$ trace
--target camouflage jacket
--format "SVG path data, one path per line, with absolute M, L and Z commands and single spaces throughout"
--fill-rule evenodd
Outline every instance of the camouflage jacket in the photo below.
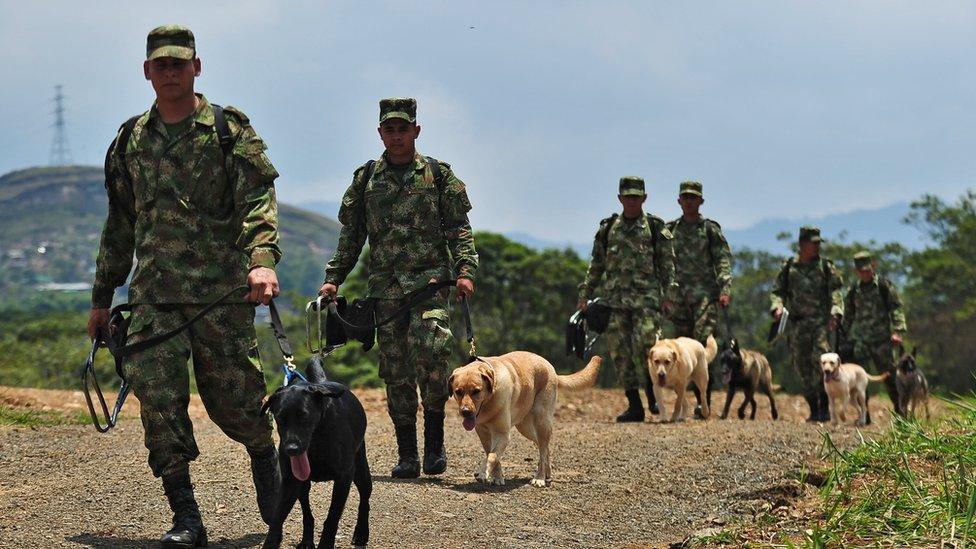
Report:
M 845 297 L 845 310 L 844 329 L 848 336 L 853 340 L 871 344 L 887 341 L 893 333 L 905 334 L 908 330 L 901 300 L 894 285 L 888 280 L 875 274 L 871 282 L 865 284 L 856 279 L 852 282 Z
M 248 269 L 258 266 L 273 268 L 282 255 L 278 243 L 278 218 L 274 182 L 278 175 L 265 153 L 266 146 L 243 113 L 232 107 L 225 107 L 226 117 L 234 142 L 231 156 L 225 159 L 218 141 L 211 104 L 200 94 L 199 105 L 181 134 L 170 138 L 155 105 L 137 120 L 122 158 L 114 143 L 107 162 L 106 184 L 109 206 L 97 259 L 92 294 L 92 307 L 110 307 L 115 288 L 123 284 L 131 269 L 134 253 L 137 261 L 129 289 L 129 303 L 205 303 L 246 282 Z
M 785 262 L 778 274 L 771 292 L 771 311 L 784 305 L 790 313 L 789 320 L 798 322 L 807 321 L 826 322 L 830 315 L 842 316 L 844 312 L 842 294 L 843 280 L 831 261 L 825 258 L 819 258 L 809 263 L 802 263 L 797 256 Z
M 703 297 L 717 298 L 719 295 L 730 294 L 732 281 L 731 268 L 732 258 L 730 248 L 718 223 L 700 216 L 698 222 L 691 224 L 679 218 L 666 224 L 674 237 L 676 279 L 680 296 L 687 301 L 693 301 Z
M 458 277 L 474 279 L 478 263 L 472 230 L 467 215 L 471 207 L 464 184 L 455 175 L 447 163 L 439 162 L 442 178 L 437 182 L 425 156 L 416 153 L 412 173 L 399 182 L 393 169 L 388 166 L 385 155 L 376 161 L 369 181 L 364 181 L 365 164 L 355 171 L 352 183 L 344 194 L 338 217 L 342 225 L 336 251 L 326 267 L 325 282 L 339 285 L 344 281 L 355 265 L 367 238 L 370 244 L 368 266 L 369 273 L 368 294 L 373 297 L 395 299 L 423 286 L 432 278 L 442 280 Z
M 618 308 L 646 308 L 658 311 L 662 299 L 674 300 L 676 291 L 673 237 L 662 219 L 652 215 L 642 215 L 635 220 L 628 220 L 616 214 L 601 221 L 594 242 L 591 260 L 584 281 L 580 285 L 579 296 L 581 300 L 591 299 L 596 293 L 611 306 Z

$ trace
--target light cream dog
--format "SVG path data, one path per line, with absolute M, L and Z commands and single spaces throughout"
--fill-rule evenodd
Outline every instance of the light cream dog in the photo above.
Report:
M 869 375 L 860 365 L 849 363 L 841 363 L 838 353 L 823 353 L 820 358 L 823 375 L 823 384 L 830 401 L 829 409 L 831 418 L 831 424 L 836 426 L 841 422 L 847 422 L 846 409 L 848 404 L 852 399 L 859 414 L 854 425 L 861 426 L 866 425 L 867 409 L 867 386 L 869 381 L 883 381 L 889 376 L 887 372 L 877 376 Z
M 660 340 L 648 351 L 647 364 L 650 376 L 654 383 L 653 388 L 656 400 L 662 402 L 663 388 L 670 388 L 676 392 L 677 396 L 671 418 L 672 422 L 684 420 L 688 406 L 686 395 L 689 382 L 693 382 L 703 396 L 707 394 L 708 378 L 708 363 L 714 359 L 717 353 L 717 343 L 713 337 L 709 335 L 705 346 L 695 339 L 684 337 Z M 703 418 L 709 418 L 710 411 L 706 397 L 702 398 L 701 409 Z
M 554 368 L 546 359 L 529 352 L 517 351 L 497 357 L 483 357 L 454 371 L 448 381 L 451 392 L 458 404 L 463 427 L 467 430 L 476 430 L 485 452 L 485 459 L 474 475 L 478 481 L 503 486 L 504 480 L 501 458 L 510 440 L 511 428 L 515 427 L 527 438 L 536 443 L 539 451 L 538 469 L 531 482 L 532 486 L 543 487 L 551 483 L 551 470 L 549 450 L 558 390 L 579 390 L 595 385 L 601 362 L 601 357 L 593 357 L 584 369 L 571 375 L 557 375 Z

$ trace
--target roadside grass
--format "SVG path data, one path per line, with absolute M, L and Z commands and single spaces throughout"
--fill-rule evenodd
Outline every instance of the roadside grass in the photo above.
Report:
M 65 412 L 33 410 L 13 407 L 0 403 L 0 425 L 8 425 L 34 427 L 43 426 L 72 425 L 90 424 L 91 420 L 85 411 Z
M 895 418 L 889 431 L 872 440 L 864 440 L 856 447 L 845 451 L 836 447 L 828 432 L 824 434 L 823 456 L 830 464 L 825 482 L 820 491 L 824 514 L 806 533 L 803 544 L 808 547 L 862 546 L 866 545 L 923 547 L 934 546 L 963 547 L 970 543 L 976 530 L 973 520 L 976 504 L 976 393 L 945 400 L 950 412 L 946 417 L 930 422 Z

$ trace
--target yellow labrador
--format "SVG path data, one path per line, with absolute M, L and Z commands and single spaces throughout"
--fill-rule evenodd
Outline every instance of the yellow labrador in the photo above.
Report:
M 838 353 L 823 353 L 820 358 L 823 375 L 823 384 L 830 401 L 829 409 L 831 418 L 831 424 L 835 426 L 840 422 L 846 422 L 846 409 L 849 401 L 853 400 L 859 415 L 854 425 L 861 426 L 866 425 L 867 409 L 867 387 L 869 381 L 883 381 L 889 376 L 888 372 L 875 376 L 869 375 L 860 365 L 849 363 L 841 363 Z
M 650 376 L 654 383 L 653 388 L 656 400 L 661 403 L 663 387 L 670 388 L 676 392 L 677 397 L 671 418 L 672 422 L 684 420 L 688 406 L 686 392 L 689 382 L 693 382 L 702 395 L 707 394 L 708 378 L 708 363 L 714 359 L 718 350 L 716 340 L 709 335 L 705 346 L 695 339 L 684 337 L 660 340 L 648 351 L 647 364 Z M 711 415 L 707 399 L 703 398 L 701 404 L 702 417 L 707 419 Z
M 450 390 L 458 405 L 463 427 L 468 431 L 475 430 L 479 437 L 485 453 L 485 459 L 474 475 L 478 481 L 503 486 L 504 480 L 501 458 L 510 440 L 510 432 L 513 426 L 526 437 L 536 443 L 539 451 L 538 469 L 531 482 L 533 486 L 544 487 L 551 483 L 551 470 L 549 452 L 558 390 L 579 390 L 595 385 L 601 362 L 601 357 L 593 357 L 584 369 L 571 375 L 557 375 L 553 366 L 545 359 L 533 353 L 518 351 L 496 357 L 483 357 L 454 371 L 449 379 Z

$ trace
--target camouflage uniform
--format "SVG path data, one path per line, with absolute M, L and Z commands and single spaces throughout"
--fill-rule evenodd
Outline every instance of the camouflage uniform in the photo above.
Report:
M 845 315 L 843 326 L 848 340 L 854 344 L 854 362 L 863 366 L 872 360 L 878 373 L 889 371 L 891 376 L 884 382 L 896 410 L 900 413 L 895 377 L 894 346 L 890 337 L 896 333 L 903 336 L 908 331 L 901 300 L 894 285 L 888 280 L 875 274 L 870 282 L 864 283 L 857 279 L 852 282 L 845 297 Z M 860 252 L 853 257 L 856 269 L 869 268 L 872 264 L 872 256 L 866 252 Z
M 109 308 L 115 288 L 125 283 L 135 255 L 138 261 L 129 288 L 129 301 L 133 306 L 130 342 L 136 342 L 179 325 L 202 305 L 245 283 L 249 269 L 256 267 L 273 268 L 280 258 L 274 181 L 278 174 L 264 153 L 266 146 L 240 111 L 230 106 L 224 109 L 234 143 L 231 154 L 225 159 L 215 131 L 213 107 L 199 94 L 199 106 L 176 135 L 170 135 L 155 106 L 137 119 L 122 158 L 114 143 L 107 162 L 106 187 L 110 206 L 101 241 L 92 293 L 93 308 Z M 157 477 L 185 471 L 198 452 L 187 412 L 189 397 L 187 359 L 192 356 L 198 389 L 210 416 L 227 435 L 258 453 L 273 448 L 269 416 L 259 411 L 266 389 L 257 350 L 253 305 L 243 303 L 243 296 L 210 313 L 178 337 L 128 358 L 123 370 L 140 402 L 150 466 Z
M 680 217 L 668 223 L 667 227 L 674 236 L 676 281 L 678 285 L 678 295 L 671 320 L 677 336 L 691 337 L 705 343 L 709 335 L 713 335 L 717 321 L 715 304 L 719 295 L 729 295 L 731 291 L 731 250 L 718 223 L 700 216 L 697 222 L 689 223 Z M 682 182 L 679 194 L 693 194 L 701 196 L 701 184 L 697 182 Z
M 401 182 L 384 156 L 376 161 L 370 179 L 364 182 L 365 165 L 356 170 L 352 183 L 343 197 L 338 219 L 342 225 L 336 251 L 326 268 L 325 282 L 340 285 L 354 267 L 365 242 L 369 239 L 368 294 L 377 299 L 376 319 L 385 318 L 402 304 L 405 295 L 426 285 L 431 279 L 444 280 L 460 277 L 474 280 L 478 259 L 467 213 L 471 208 L 463 182 L 457 178 L 447 163 L 440 162 L 441 181 L 436 181 L 428 159 L 417 152 L 412 167 Z M 415 425 L 418 401 L 417 388 L 419 383 L 425 412 L 443 412 L 448 397 L 447 376 L 453 339 L 448 320 L 448 293 L 446 289 L 438 296 L 415 307 L 404 317 L 378 329 L 380 375 L 386 384 L 389 414 L 395 426 Z
M 784 306 L 789 311 L 787 334 L 791 364 L 801 378 L 805 395 L 813 411 L 820 405 L 825 413 L 827 398 L 823 387 L 820 355 L 830 351 L 828 339 L 828 323 L 831 316 L 842 316 L 844 311 L 841 291 L 843 280 L 831 261 L 821 256 L 809 263 L 802 263 L 797 256 L 785 262 L 777 277 L 771 292 L 771 311 Z M 804 227 L 800 229 L 801 239 L 810 238 L 820 239 L 820 230 L 814 227 Z
M 661 319 L 661 305 L 663 300 L 673 300 L 676 288 L 672 236 L 661 219 L 648 213 L 632 220 L 616 214 L 601 221 L 594 242 L 591 261 L 584 280 L 580 285 L 579 298 L 586 301 L 595 295 L 612 308 L 606 335 L 611 358 L 616 369 L 620 386 L 626 391 L 640 389 L 640 378 L 647 378 L 646 353 L 655 342 Z M 621 179 L 621 195 L 636 188 L 639 181 L 640 194 L 644 195 L 642 178 L 626 177 Z

